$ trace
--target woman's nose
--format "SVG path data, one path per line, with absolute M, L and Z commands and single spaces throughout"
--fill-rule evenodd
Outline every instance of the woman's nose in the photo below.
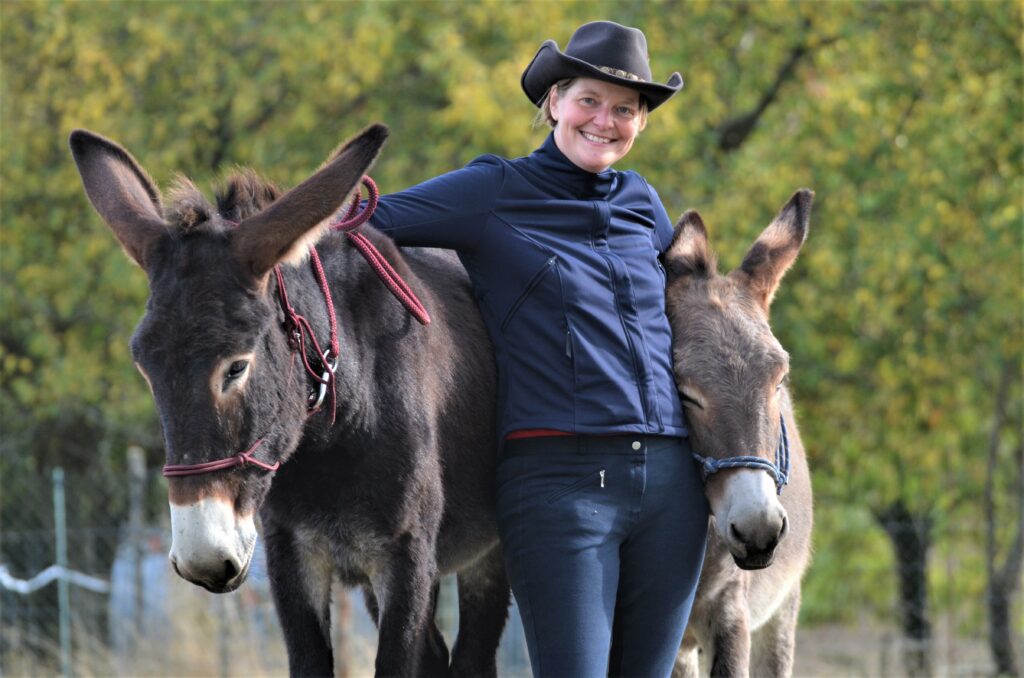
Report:
M 607 128 L 611 126 L 612 120 L 611 112 L 609 108 L 601 105 L 595 113 L 594 119 L 594 123 L 601 128 Z

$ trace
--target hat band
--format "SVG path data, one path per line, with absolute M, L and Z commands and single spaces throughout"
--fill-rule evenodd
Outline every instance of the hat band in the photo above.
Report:
M 635 81 L 643 82 L 647 82 L 645 79 L 637 75 L 621 69 L 618 69 L 605 66 L 596 65 L 597 69 L 608 74 Z

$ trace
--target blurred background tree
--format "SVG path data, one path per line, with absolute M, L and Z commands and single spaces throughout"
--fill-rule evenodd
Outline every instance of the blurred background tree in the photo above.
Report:
M 953 614 L 958 625 L 983 626 L 987 608 L 959 602 L 988 599 L 993 647 L 1024 627 L 1020 612 L 998 621 L 997 603 L 1019 591 L 1021 562 L 1022 332 L 1022 12 L 1017 2 L 694 2 L 141 3 L 4 2 L 0 9 L 0 128 L 3 150 L 0 172 L 0 426 L 0 519 L 18 510 L 18 478 L 53 467 L 122 469 L 128 444 L 142 444 L 154 466 L 163 463 L 159 430 L 145 385 L 133 372 L 126 344 L 146 298 L 145 277 L 122 254 L 85 199 L 65 145 L 69 130 L 83 126 L 113 137 L 135 153 L 163 186 L 179 170 L 205 185 L 235 165 L 251 165 L 285 186 L 303 178 L 337 143 L 370 122 L 384 121 L 393 134 L 373 174 L 384 191 L 397 191 L 489 152 L 518 157 L 536 148 L 545 133 L 528 126 L 534 110 L 518 88 L 519 75 L 544 37 L 563 45 L 580 22 L 605 18 L 645 28 L 656 79 L 680 69 L 687 84 L 681 95 L 656 113 L 623 167 L 637 168 L 656 186 L 672 216 L 694 206 L 702 212 L 725 265 L 733 264 L 793 190 L 804 185 L 818 192 L 809 241 L 774 305 L 773 327 L 793 357 L 792 381 L 815 476 L 818 513 L 815 560 L 805 588 L 804 622 L 847 621 L 867 610 L 881 618 L 894 616 L 921 653 L 908 653 L 906 671 L 926 674 L 933 613 Z M 123 500 L 113 487 L 104 519 L 123 520 Z M 1012 649 L 999 670 L 1014 674 Z

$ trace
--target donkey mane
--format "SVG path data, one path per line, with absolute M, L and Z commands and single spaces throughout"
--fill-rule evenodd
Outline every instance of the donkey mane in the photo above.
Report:
M 237 222 L 247 218 L 261 211 L 277 199 L 283 194 L 280 188 L 250 168 L 240 168 L 230 175 L 216 194 L 217 211 L 225 219 Z
M 280 196 L 283 192 L 274 184 L 249 168 L 239 168 L 226 178 L 215 192 L 216 207 L 210 203 L 192 181 L 182 175 L 175 177 L 168 192 L 168 205 L 164 211 L 164 217 L 177 232 L 183 235 L 198 233 L 218 234 L 226 232 L 232 225 L 260 212 Z

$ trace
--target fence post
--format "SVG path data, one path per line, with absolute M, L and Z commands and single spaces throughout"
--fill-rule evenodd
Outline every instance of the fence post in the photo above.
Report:
M 52 470 L 53 495 L 55 522 L 56 561 L 61 573 L 58 579 L 59 628 L 61 674 L 66 677 L 71 675 L 71 629 L 69 587 L 67 576 L 67 543 L 65 499 L 64 472 L 62 468 L 58 467 Z
M 129 472 L 129 542 L 133 560 L 133 595 L 131 612 L 132 618 L 130 641 L 131 653 L 134 657 L 137 644 L 144 632 L 143 569 L 143 560 L 145 556 L 145 548 L 143 530 L 146 469 L 144 450 L 137 446 L 130 446 L 127 451 L 127 457 Z
M 218 631 L 218 674 L 219 678 L 227 678 L 229 675 L 229 670 L 231 662 L 230 642 L 230 627 L 231 623 L 228 618 L 230 613 L 228 606 L 230 599 L 227 595 L 219 595 L 216 600 L 216 608 L 219 612 Z

